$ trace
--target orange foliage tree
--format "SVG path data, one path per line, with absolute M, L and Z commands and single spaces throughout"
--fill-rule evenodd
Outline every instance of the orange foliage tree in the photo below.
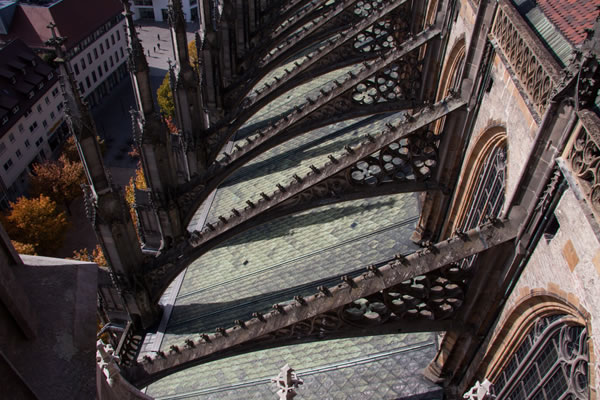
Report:
M 139 232 L 137 232 L 137 215 L 134 208 L 135 200 L 135 188 L 140 189 L 146 189 L 147 185 L 144 174 L 142 166 L 139 161 L 134 176 L 130 178 L 128 185 L 125 188 L 125 199 L 129 206 L 132 220 L 136 228 L 136 232 L 139 239 Z
M 58 210 L 56 203 L 47 196 L 41 195 L 38 197 L 30 199 L 23 197 L 19 197 L 16 202 L 10 202 L 11 211 L 4 217 L 5 221 L 4 225 L 10 237 L 19 245 L 28 246 L 29 251 L 33 248 L 35 254 L 46 255 L 53 255 L 56 250 L 61 247 L 68 224 L 65 213 Z
M 21 254 L 32 255 L 37 255 L 36 249 L 33 245 L 26 243 L 22 243 L 17 241 L 11 240 L 12 244 L 15 249 L 17 253 Z
M 31 176 L 31 182 L 30 191 L 33 196 L 46 195 L 59 204 L 64 204 L 68 211 L 71 202 L 82 194 L 81 184 L 85 183 L 85 176 L 82 164 L 78 161 L 71 161 L 67 156 L 62 154 L 58 161 L 47 161 L 33 166 L 33 173 Z
M 104 267 L 108 266 L 105 256 L 101 247 L 98 243 L 90 255 L 88 249 L 86 248 L 79 250 L 74 251 L 71 258 L 76 260 L 89 262 L 93 262 L 100 266 Z

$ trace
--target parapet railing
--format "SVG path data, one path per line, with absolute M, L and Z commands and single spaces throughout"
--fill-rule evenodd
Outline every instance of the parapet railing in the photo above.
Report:
M 560 73 L 561 67 L 532 30 L 523 18 L 509 1 L 501 0 L 494 21 L 490 38 L 497 46 L 508 62 L 512 71 L 520 83 L 524 92 L 527 96 L 531 107 L 538 113 L 538 117 L 542 116 L 546 110 L 553 89 L 560 80 Z

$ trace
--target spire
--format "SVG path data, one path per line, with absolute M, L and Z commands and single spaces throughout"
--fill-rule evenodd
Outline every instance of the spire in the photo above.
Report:
M 129 0 L 122 0 L 124 7 L 124 13 L 129 35 L 129 53 L 128 66 L 132 76 L 135 94 L 139 109 L 145 117 L 156 112 L 152 96 L 152 91 L 150 83 L 149 66 L 145 56 L 143 47 L 138 37 L 133 20 L 133 15 L 130 8 Z
M 90 186 L 84 186 L 84 196 L 86 204 L 86 210 L 108 262 L 110 270 L 124 302 L 125 307 L 136 325 L 140 327 L 147 327 L 155 323 L 160 313 L 158 306 L 150 301 L 147 288 L 140 283 L 143 279 L 142 269 L 143 257 L 131 218 L 122 191 L 112 185 L 104 166 L 93 119 L 85 103 L 79 94 L 74 76 L 62 48 L 65 39 L 57 36 L 54 23 L 47 26 L 52 32 L 52 37 L 47 43 L 55 48 L 60 69 L 61 86 L 66 99 L 69 127 L 75 138 L 79 154 L 85 170 Z
M 189 55 L 187 42 L 186 23 L 182 7 L 181 0 L 169 0 L 168 10 L 169 8 L 168 16 L 169 24 L 171 28 L 171 32 L 173 41 L 173 46 L 175 54 L 175 60 L 179 70 L 186 70 L 191 69 L 189 61 Z
M 81 97 L 72 71 L 64 52 L 62 48 L 65 39 L 57 35 L 56 30 L 56 26 L 53 22 L 47 26 L 51 31 L 52 37 L 45 43 L 55 48 L 57 56 L 55 60 L 59 65 L 61 86 L 66 102 L 66 111 L 68 123 L 71 133 L 75 136 L 78 150 L 81 159 L 89 182 L 96 193 L 101 193 L 110 190 L 111 186 L 110 180 L 105 169 L 101 152 L 97 139 L 97 133 L 94 121 L 87 106 Z

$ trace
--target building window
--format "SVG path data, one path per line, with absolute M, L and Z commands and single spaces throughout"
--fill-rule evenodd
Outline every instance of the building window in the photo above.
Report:
M 55 118 L 55 114 L 53 110 L 50 114 L 51 119 L 54 120 Z
M 92 64 L 92 58 L 91 53 L 89 53 L 87 54 L 88 64 Z
M 461 230 L 466 231 L 474 228 L 480 225 L 486 218 L 499 217 L 503 207 L 505 199 L 506 151 L 506 146 L 499 146 L 494 148 L 485 160 L 475 183 L 475 189 L 466 216 L 461 224 Z M 466 270 L 470 269 L 477 258 L 476 254 L 461 261 L 461 269 Z
M 18 105 L 14 107 L 13 108 L 12 110 L 13 114 L 17 114 L 17 113 L 20 109 L 20 108 Z
M 81 61 L 81 66 L 82 70 L 85 70 L 86 68 L 86 64 L 84 58 L 82 58 Z
M 30 126 L 29 129 L 31 133 L 36 129 L 38 125 L 37 122 L 33 122 Z
M 103 75 L 102 68 L 101 66 L 97 66 L 99 67 L 97 68 L 99 77 L 102 77 Z
M 30 99 L 34 97 L 34 92 L 33 90 L 28 93 L 28 98 Z
M 95 71 L 92 71 L 92 79 L 94 83 L 97 82 L 97 77 Z
M 103 62 L 104 67 L 104 71 L 107 72 L 108 72 L 108 64 L 106 60 Z
M 109 58 L 110 63 L 110 67 L 112 68 L 114 64 L 112 54 Z
M 59 90 L 60 89 L 56 88 L 54 89 L 53 89 L 51 93 L 53 97 L 56 97 L 58 95 L 59 91 Z
M 108 50 L 110 46 L 109 44 L 109 40 L 110 39 L 106 38 L 105 43 L 106 49 Z
M 104 47 L 102 43 L 100 43 L 100 54 L 103 54 L 104 52 Z
M 38 148 L 42 143 L 43 143 L 44 139 L 43 137 L 40 137 L 35 143 Z
M 588 373 L 589 351 L 587 343 L 588 334 L 585 327 L 567 323 L 563 315 L 552 315 L 537 320 L 533 327 L 495 380 L 493 389 L 499 399 L 577 399 L 588 398 Z
M 13 133 L 10 133 L 9 135 L 9 139 L 11 143 L 14 143 L 15 139 L 15 137 Z
M 77 76 L 80 72 L 79 73 L 79 68 L 78 64 L 74 64 L 73 67 L 75 73 Z
M 23 132 L 24 128 L 22 124 L 19 124 L 18 126 L 19 132 Z
M 51 102 L 50 101 L 47 95 L 44 100 L 47 105 Z
M 115 61 L 118 62 L 119 58 L 117 51 L 115 51 Z
M 43 119 L 42 124 L 45 129 L 47 126 L 48 125 L 46 120 L 44 120 Z
M 42 112 L 42 108 L 41 104 L 38 104 L 36 108 L 38 112 L 38 113 Z
M 6 146 L 3 142 L 1 143 L 0 144 L 0 155 L 3 154 L 6 150 Z
M 116 33 L 117 40 L 120 40 L 120 32 L 118 30 L 114 33 Z
M 28 109 L 24 114 L 25 117 L 27 117 L 31 114 L 32 110 L 30 109 Z
M 84 88 L 82 83 L 80 82 L 79 81 L 78 85 L 80 93 L 83 93 L 84 92 Z
M 31 147 L 30 146 L 30 143 L 28 139 L 26 139 L 24 143 L 26 147 L 27 148 Z
M 120 53 L 121 57 L 124 57 L 124 51 L 122 46 L 120 49 Z
M 115 43 L 115 41 L 114 34 L 111 34 L 111 42 L 113 46 Z
M 4 116 L 2 119 L 2 125 L 6 125 L 4 124 L 8 123 L 9 118 L 7 117 L 9 116 Z
M 62 102 L 58 104 L 57 107 L 57 111 L 61 112 L 59 111 L 61 111 L 63 107 L 63 103 Z
M 8 160 L 4 165 L 5 172 L 6 171 L 8 171 L 11 167 L 13 164 L 12 159 L 8 159 Z
M 86 84 L 88 89 L 92 86 L 91 85 L 90 81 L 89 76 L 84 80 L 86 80 Z
M 20 150 L 20 149 L 17 149 L 15 153 L 18 159 L 19 157 L 19 160 L 22 156 L 22 154 Z
M 38 89 L 42 90 L 41 89 L 43 88 L 44 84 L 43 82 L 38 85 Z
M 98 59 L 98 52 L 96 48 L 94 48 L 93 51 L 94 55 L 94 59 Z

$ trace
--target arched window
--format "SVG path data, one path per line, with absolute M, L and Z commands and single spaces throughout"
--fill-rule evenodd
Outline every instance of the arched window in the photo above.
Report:
M 474 228 L 481 224 L 486 218 L 497 217 L 500 215 L 505 200 L 506 150 L 505 146 L 500 146 L 494 148 L 485 161 L 478 175 L 473 194 L 467 213 L 461 224 L 460 229 L 464 231 Z
M 487 157 L 477 176 L 472 198 L 468 206 L 466 215 L 459 226 L 462 231 L 470 230 L 478 226 L 488 218 L 495 218 L 499 217 L 503 207 L 505 199 L 506 147 L 502 145 L 492 149 L 491 153 Z M 467 269 L 471 267 L 478 256 L 474 255 L 465 259 L 461 263 L 461 269 Z
M 447 61 L 442 74 L 436 97 L 436 101 L 439 101 L 449 95 L 451 90 L 459 91 L 465 62 L 465 51 L 466 47 L 464 39 L 460 39 L 453 47 Z M 445 117 L 439 119 L 435 122 L 432 131 L 437 134 L 441 133 L 444 125 Z
M 545 317 L 538 319 L 522 342 L 506 363 L 494 382 L 493 390 L 499 400 L 530 400 L 589 399 L 588 374 L 588 363 L 589 359 L 586 328 L 579 325 L 575 325 L 569 317 L 560 314 Z

